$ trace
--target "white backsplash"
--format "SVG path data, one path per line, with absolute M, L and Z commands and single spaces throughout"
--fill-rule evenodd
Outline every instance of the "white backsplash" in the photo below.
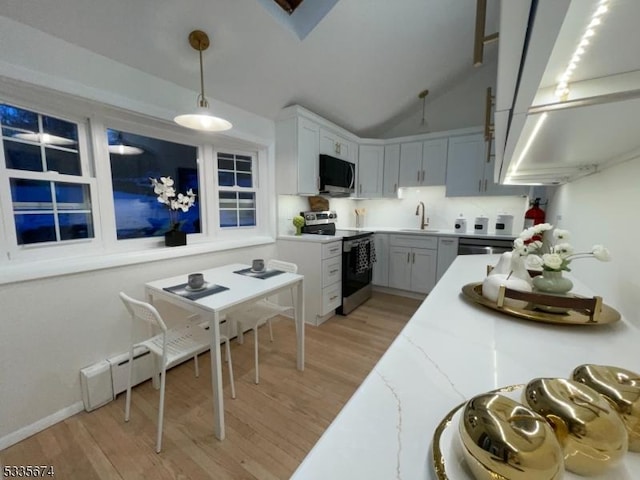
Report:
M 497 214 L 509 214 L 514 216 L 513 234 L 518 234 L 523 228 L 525 211 L 528 207 L 527 197 L 511 196 L 469 197 L 445 197 L 445 187 L 401 188 L 401 199 L 354 200 L 343 198 L 330 198 L 330 208 L 338 213 L 337 227 L 342 229 L 355 228 L 355 208 L 365 208 L 364 228 L 378 228 L 382 227 L 401 228 L 418 228 L 421 220 L 415 214 L 418 202 L 422 201 L 426 208 L 425 217 L 429 217 L 429 229 L 453 230 L 455 219 L 462 213 L 467 220 L 468 232 L 472 234 L 474 218 L 482 215 L 489 218 L 489 233 L 494 233 Z M 295 232 L 292 222 L 293 216 L 309 209 L 307 197 L 284 195 L 278 197 L 278 234 L 291 234 Z

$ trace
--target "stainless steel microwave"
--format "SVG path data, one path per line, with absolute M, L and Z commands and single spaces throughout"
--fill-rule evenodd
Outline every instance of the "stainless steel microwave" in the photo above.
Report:
M 329 155 L 321 154 L 319 158 L 320 193 L 324 193 L 333 196 L 348 196 L 354 192 L 355 180 L 355 164 Z

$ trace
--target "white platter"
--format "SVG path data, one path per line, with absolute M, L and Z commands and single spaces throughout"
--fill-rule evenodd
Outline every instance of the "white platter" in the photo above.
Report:
M 458 432 L 459 422 L 465 402 L 463 402 L 446 415 L 436 429 L 433 437 L 431 450 L 432 456 L 431 463 L 434 476 L 437 480 L 475 480 L 463 457 L 462 446 Z M 607 471 L 601 475 L 585 477 L 566 471 L 563 480 L 570 480 L 633 480 L 637 480 L 640 470 L 640 453 L 634 452 L 628 452 L 625 456 L 622 463 L 615 468 Z M 493 391 L 520 402 L 521 392 L 525 385 L 515 385 L 501 388 Z

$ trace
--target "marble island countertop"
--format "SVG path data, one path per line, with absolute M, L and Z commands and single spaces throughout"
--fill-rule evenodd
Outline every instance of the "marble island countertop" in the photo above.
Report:
M 465 284 L 483 280 L 487 263 L 495 264 L 500 256 L 470 255 L 458 257 L 359 388 L 335 419 L 294 474 L 293 479 L 398 479 L 415 480 L 435 478 L 431 464 L 430 447 L 435 428 L 451 409 L 475 395 L 505 386 L 526 383 L 536 377 L 568 377 L 575 367 L 584 363 L 615 365 L 635 371 L 639 370 L 638 328 L 623 319 L 613 324 L 601 326 L 562 326 L 538 323 L 514 318 L 469 302 L 460 293 Z M 575 293 L 590 296 L 595 294 L 573 277 Z

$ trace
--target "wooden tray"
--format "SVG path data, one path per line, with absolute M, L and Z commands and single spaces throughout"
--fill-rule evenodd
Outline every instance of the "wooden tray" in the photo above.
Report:
M 505 305 L 506 306 L 500 307 L 494 302 L 482 296 L 482 282 L 475 282 L 466 285 L 462 288 L 462 292 L 469 300 L 491 309 L 511 316 L 528 320 L 546 323 L 568 325 L 601 325 L 613 323 L 620 320 L 621 316 L 619 312 L 613 308 L 603 303 L 601 312 L 597 321 L 592 321 L 588 315 L 581 311 L 569 310 L 565 313 L 551 313 L 537 310 L 533 304 L 529 304 L 523 308 L 517 308 Z M 580 298 L 577 294 L 573 296 Z

